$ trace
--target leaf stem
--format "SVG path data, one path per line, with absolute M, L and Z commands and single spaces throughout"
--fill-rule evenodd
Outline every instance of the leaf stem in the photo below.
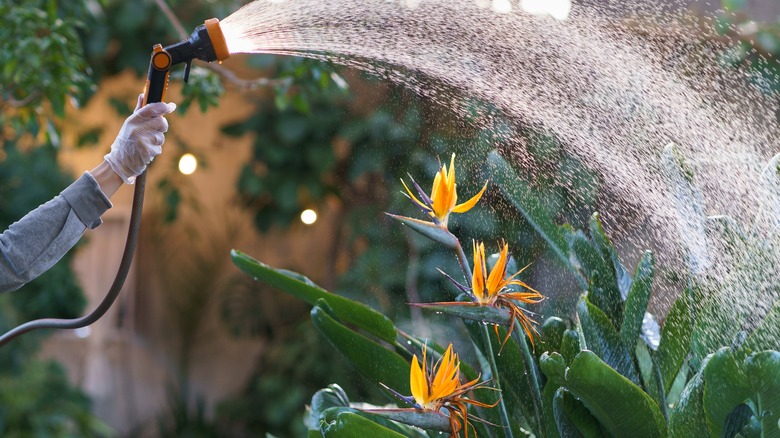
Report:
M 467 285 L 471 284 L 471 271 L 469 266 L 467 257 L 465 253 L 459 240 L 457 242 L 457 257 Z
M 513 435 L 510 422 L 509 417 L 504 400 L 503 393 L 500 382 L 498 369 L 496 363 L 490 335 L 487 326 L 484 324 L 480 324 L 485 341 L 489 363 L 491 368 L 492 378 L 496 389 L 502 393 L 499 403 L 501 416 L 502 425 L 506 432 L 505 437 L 508 438 L 513 438 Z
M 515 327 L 512 334 L 520 348 L 523 354 L 526 373 L 532 391 L 535 415 L 537 420 L 537 426 L 541 431 L 543 427 L 542 408 L 542 399 L 540 381 L 540 372 L 528 346 L 522 327 L 514 320 Z

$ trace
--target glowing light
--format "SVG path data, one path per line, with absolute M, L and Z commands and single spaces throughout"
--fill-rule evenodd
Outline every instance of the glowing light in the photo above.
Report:
M 310 209 L 306 209 L 301 213 L 300 218 L 300 219 L 304 224 L 309 225 L 313 224 L 318 219 L 316 211 Z
M 193 155 L 188 153 L 181 156 L 178 166 L 180 172 L 185 175 L 190 175 L 196 171 L 198 165 L 197 158 Z
M 570 13 L 572 5 L 571 0 L 521 0 L 520 5 L 523 10 L 534 15 L 549 15 L 558 20 L 563 20 L 567 19 Z

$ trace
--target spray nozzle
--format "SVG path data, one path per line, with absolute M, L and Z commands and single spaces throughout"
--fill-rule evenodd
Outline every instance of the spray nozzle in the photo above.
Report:
M 184 62 L 189 63 L 193 59 L 198 59 L 206 62 L 221 61 L 228 58 L 229 54 L 224 36 L 220 27 L 218 19 L 214 18 L 206 20 L 204 24 L 197 27 L 195 29 L 188 39 L 164 48 L 171 56 L 172 65 Z
M 221 29 L 218 19 L 213 18 L 206 21 L 195 29 L 188 39 L 165 47 L 159 44 L 154 46 L 149 67 L 149 72 L 144 94 L 146 103 L 162 101 L 167 87 L 170 68 L 176 64 L 185 63 L 184 82 L 188 80 L 192 60 L 197 59 L 207 62 L 222 61 L 230 57 L 224 35 Z

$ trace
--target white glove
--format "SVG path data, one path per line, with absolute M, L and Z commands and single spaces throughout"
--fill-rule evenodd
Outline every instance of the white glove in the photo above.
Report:
M 162 152 L 162 145 L 165 139 L 164 133 L 168 131 L 168 122 L 163 116 L 174 111 L 177 106 L 173 103 L 151 103 L 142 107 L 143 94 L 141 94 L 133 114 L 126 119 L 117 137 L 111 147 L 111 151 L 103 157 L 110 166 L 122 179 L 126 184 L 133 184 L 137 176 L 141 174 L 152 160 Z

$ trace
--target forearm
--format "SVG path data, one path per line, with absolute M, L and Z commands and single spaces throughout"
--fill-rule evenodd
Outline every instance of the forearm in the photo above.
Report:
M 100 188 L 107 198 L 111 198 L 113 195 L 123 184 L 121 177 L 112 169 L 108 163 L 104 160 L 97 166 L 90 171 L 90 174 L 94 177 Z
M 52 266 L 76 243 L 87 228 L 96 228 L 101 222 L 100 217 L 112 204 L 102 192 L 96 179 L 85 173 L 82 177 L 49 202 L 40 206 L 12 225 L 0 235 L 0 291 L 14 290 L 41 274 Z

